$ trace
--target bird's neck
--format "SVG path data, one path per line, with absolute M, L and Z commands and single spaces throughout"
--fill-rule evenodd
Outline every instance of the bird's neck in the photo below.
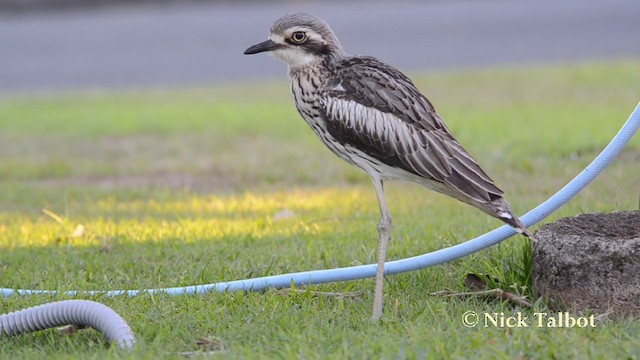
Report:
M 331 72 L 333 67 L 333 62 L 331 58 L 320 58 L 316 61 L 303 66 L 295 66 L 289 65 L 288 73 L 289 79 L 293 81 L 302 78 L 306 78 L 311 77 L 316 78 L 317 84 L 326 82 L 328 76 Z

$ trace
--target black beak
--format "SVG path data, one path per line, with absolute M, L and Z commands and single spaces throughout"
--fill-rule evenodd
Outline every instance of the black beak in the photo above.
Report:
M 244 51 L 244 55 L 254 54 L 262 52 L 271 51 L 276 49 L 280 47 L 280 45 L 275 43 L 271 40 L 267 40 L 265 41 L 257 44 L 250 47 Z

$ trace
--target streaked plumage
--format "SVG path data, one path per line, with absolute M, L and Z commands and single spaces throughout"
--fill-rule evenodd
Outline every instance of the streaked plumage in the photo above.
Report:
M 382 190 L 382 179 L 399 179 L 417 182 L 433 190 L 448 195 L 473 206 L 507 223 L 526 236 L 533 237 L 529 231 L 511 211 L 501 191 L 453 136 L 432 105 L 419 91 L 408 77 L 395 68 L 372 57 L 347 55 L 332 30 L 324 21 L 307 14 L 291 14 L 283 17 L 274 23 L 268 40 L 247 49 L 246 54 L 268 51 L 276 57 L 288 63 L 292 93 L 298 111 L 323 142 L 339 157 L 367 172 L 375 185 L 381 212 L 379 258 L 374 317 L 379 319 L 382 293 L 382 273 L 391 221 Z

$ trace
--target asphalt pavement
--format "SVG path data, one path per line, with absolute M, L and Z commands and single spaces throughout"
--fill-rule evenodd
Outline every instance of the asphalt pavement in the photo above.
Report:
M 420 2 L 362 1 L 320 3 L 300 1 L 265 3 L 198 3 L 162 5 L 129 6 L 30 13 L 0 13 L 0 92 L 187 85 L 204 85 L 223 82 L 259 80 L 286 76 L 286 65 L 264 56 L 245 56 L 241 53 L 249 46 L 265 39 L 273 21 L 287 12 L 305 11 L 328 20 L 349 53 L 374 55 L 404 70 L 489 66 L 505 64 L 584 61 L 602 59 L 640 57 L 640 0 L 536 0 L 446 1 L 432 0 Z

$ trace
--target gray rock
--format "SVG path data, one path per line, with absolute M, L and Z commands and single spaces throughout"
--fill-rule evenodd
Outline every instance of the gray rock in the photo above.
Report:
M 533 274 L 534 289 L 543 297 L 552 308 L 559 310 L 571 310 L 584 311 L 589 309 L 597 315 L 609 312 L 615 315 L 640 315 L 640 211 L 622 211 L 606 214 L 584 214 L 569 218 L 564 218 L 542 227 L 536 234 L 537 241 L 533 250 L 534 257 Z

